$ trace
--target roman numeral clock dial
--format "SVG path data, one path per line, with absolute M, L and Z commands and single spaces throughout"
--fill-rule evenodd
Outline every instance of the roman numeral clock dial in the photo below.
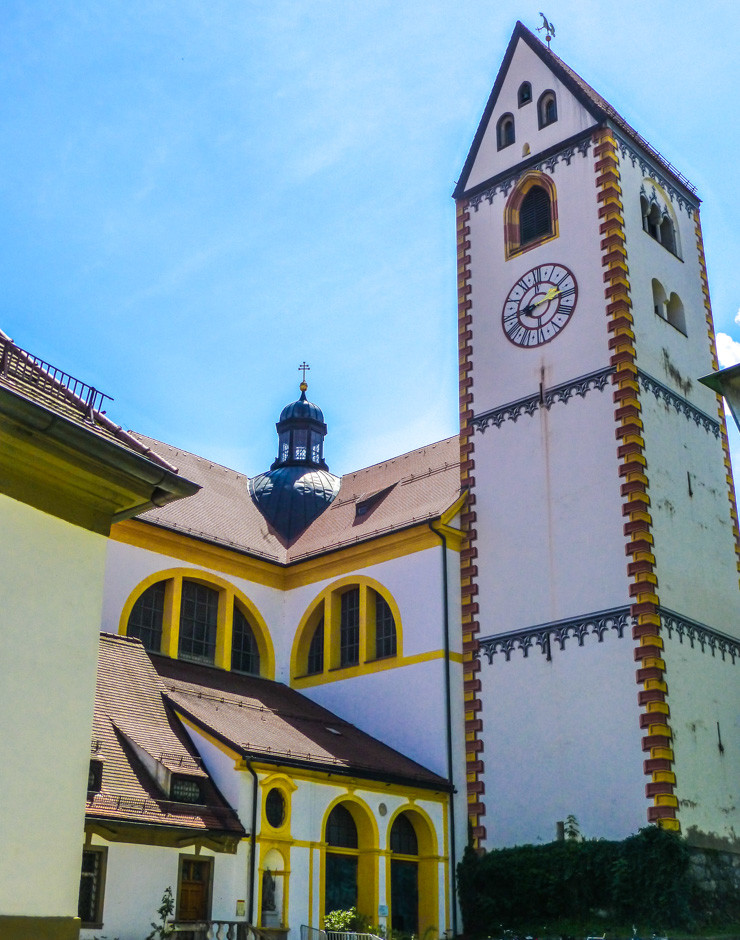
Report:
M 515 345 L 530 348 L 540 346 L 554 339 L 570 320 L 575 309 L 577 298 L 577 284 L 573 273 L 561 264 L 542 264 L 523 275 L 512 287 L 503 306 L 502 325 L 507 338 Z

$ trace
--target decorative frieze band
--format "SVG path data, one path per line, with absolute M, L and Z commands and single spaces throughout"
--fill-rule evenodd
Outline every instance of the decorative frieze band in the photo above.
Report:
M 713 657 L 718 651 L 724 660 L 728 654 L 735 664 L 736 657 L 740 657 L 740 641 L 667 609 L 660 608 L 661 628 L 665 629 L 668 636 L 672 638 L 674 631 L 682 644 L 685 637 L 693 649 L 697 643 L 701 646 L 701 651 L 705 652 L 707 647 L 711 650 Z
M 492 425 L 498 428 L 506 420 L 515 421 L 523 414 L 533 415 L 541 406 L 549 410 L 554 403 L 566 403 L 575 394 L 583 398 L 592 389 L 604 390 L 610 376 L 614 371 L 614 367 L 607 367 L 542 391 L 541 395 L 537 394 L 508 403 L 500 407 L 474 417 L 471 423 L 474 428 L 483 432 Z
M 531 171 L 544 171 L 552 175 L 558 163 L 562 161 L 569 165 L 576 154 L 586 157 L 591 147 L 592 139 L 588 137 L 583 140 L 569 145 L 562 150 L 536 163 L 528 165 L 524 168 L 519 168 L 481 192 L 476 194 L 468 199 L 468 206 L 476 211 L 484 199 L 491 205 L 496 194 L 501 193 L 506 197 L 522 176 Z
M 505 660 L 509 661 L 513 651 L 520 650 L 526 659 L 530 648 L 536 644 L 549 661 L 551 657 L 551 644 L 554 640 L 564 651 L 567 639 L 578 639 L 578 646 L 583 646 L 585 638 L 590 634 L 596 635 L 601 643 L 606 632 L 613 629 L 621 639 L 625 628 L 631 623 L 630 608 L 626 606 L 574 618 L 570 618 L 510 632 L 479 640 L 479 654 L 485 654 L 490 664 L 494 655 L 500 652 L 504 654 Z
M 680 413 L 691 419 L 699 426 L 710 432 L 717 438 L 720 434 L 720 425 L 719 421 L 711 417 L 693 405 L 685 398 L 676 393 L 645 372 L 638 370 L 638 376 L 640 384 L 643 390 L 651 392 L 656 398 L 675 408 Z
M 531 416 L 542 406 L 548 410 L 556 403 L 566 404 L 573 395 L 584 398 L 589 391 L 594 390 L 602 391 L 615 370 L 612 366 L 578 377 L 556 386 L 543 390 L 542 394 L 536 394 L 525 397 L 473 417 L 470 422 L 472 428 L 483 433 L 490 425 L 499 428 L 507 420 L 515 422 L 524 414 Z M 687 400 L 645 372 L 638 370 L 638 377 L 642 389 L 651 393 L 659 400 L 674 408 L 678 412 L 718 438 L 720 434 L 720 423 L 696 407 Z
M 555 641 L 563 652 L 568 640 L 576 639 L 582 647 L 587 636 L 596 636 L 601 643 L 605 634 L 613 630 L 621 640 L 626 628 L 637 625 L 637 618 L 631 615 L 629 606 L 625 606 L 543 624 L 480 639 L 476 656 L 480 659 L 484 654 L 491 665 L 495 655 L 501 652 L 508 663 L 513 652 L 520 651 L 525 659 L 534 645 L 547 659 L 551 660 L 551 644 Z M 670 638 L 675 633 L 681 644 L 686 639 L 692 648 L 700 647 L 702 652 L 710 650 L 713 656 L 719 652 L 723 659 L 729 656 L 734 664 L 740 656 L 740 641 L 684 616 L 664 608 L 659 608 L 660 627 Z
M 695 203 L 690 202 L 664 175 L 660 173 L 652 163 L 648 162 L 642 153 L 638 151 L 634 145 L 622 138 L 619 134 L 614 133 L 622 158 L 628 158 L 631 162 L 633 167 L 639 165 L 640 170 L 644 176 L 656 181 L 682 209 L 684 209 L 691 219 L 697 207 Z M 687 185 L 692 185 L 686 181 Z

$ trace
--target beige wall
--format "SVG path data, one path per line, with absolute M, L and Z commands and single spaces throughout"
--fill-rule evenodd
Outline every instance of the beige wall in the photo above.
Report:
M 0 495 L 0 614 L 3 638 L 3 668 L 0 686 L 0 738 L 4 744 L 0 775 L 0 831 L 3 836 L 3 877 L 0 881 L 0 919 L 4 915 L 72 918 L 77 914 L 83 822 L 93 708 L 106 539 Z

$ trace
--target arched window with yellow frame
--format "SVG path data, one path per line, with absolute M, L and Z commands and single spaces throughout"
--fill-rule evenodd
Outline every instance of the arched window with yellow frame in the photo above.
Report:
M 327 587 L 315 598 L 302 618 L 297 631 L 291 655 L 291 675 L 295 678 L 326 676 L 334 672 L 350 669 L 357 670 L 383 668 L 402 654 L 402 636 L 400 612 L 394 599 L 388 590 L 376 580 L 363 576 L 352 576 L 333 583 Z
M 329 808 L 324 820 L 322 835 L 325 848 L 322 870 L 322 917 L 335 910 L 346 910 L 355 906 L 359 914 L 373 918 L 377 909 L 378 887 L 378 833 L 375 821 L 368 807 L 355 798 L 351 799 L 339 797 Z
M 157 572 L 140 583 L 130 595 L 123 607 L 119 624 L 120 634 L 139 638 L 149 651 L 247 674 L 274 678 L 274 651 L 265 620 L 251 600 L 231 583 L 208 572 L 187 568 L 178 568 Z
M 389 887 L 390 911 L 390 924 L 393 930 L 406 935 L 425 936 L 429 933 L 437 935 L 439 914 L 438 901 L 439 865 L 440 861 L 434 827 L 428 815 L 418 807 L 401 807 L 389 823 L 388 834 L 388 860 L 387 883 Z
M 521 178 L 509 196 L 504 211 L 505 254 L 507 259 L 558 237 L 559 231 L 556 187 L 551 177 L 540 171 L 530 171 Z

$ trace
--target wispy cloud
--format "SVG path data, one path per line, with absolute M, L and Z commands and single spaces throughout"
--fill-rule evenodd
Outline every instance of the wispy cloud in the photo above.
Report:
M 734 339 L 726 333 L 719 332 L 716 336 L 717 353 L 720 366 L 724 368 L 734 365 L 740 364 L 740 342 Z M 740 323 L 740 310 L 734 321 Z

